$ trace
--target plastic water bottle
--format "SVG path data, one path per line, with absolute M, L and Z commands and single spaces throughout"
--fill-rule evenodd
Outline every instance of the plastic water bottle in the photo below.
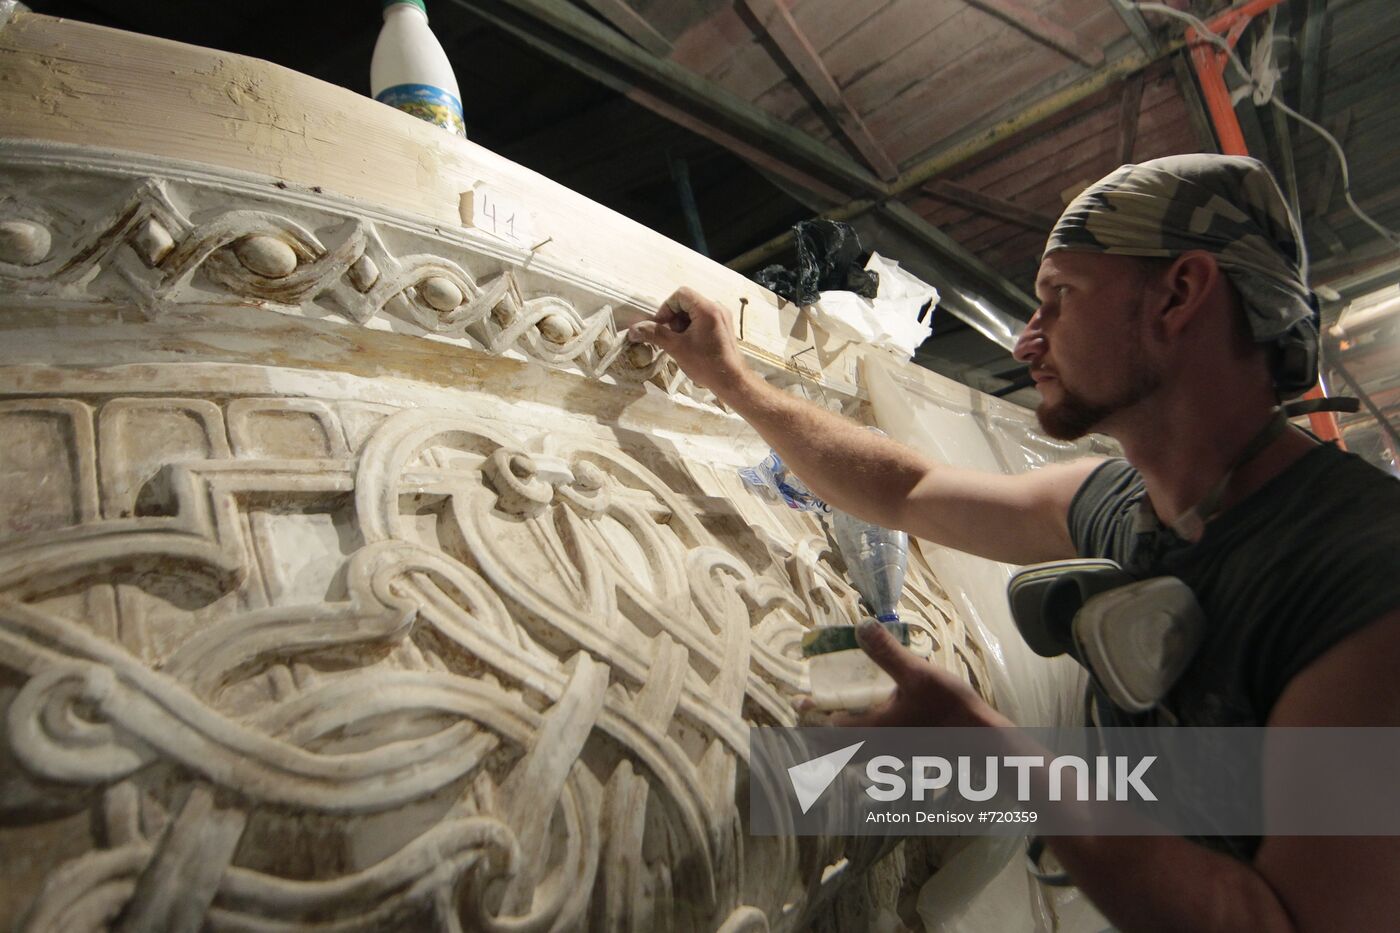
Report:
M 868 609 L 905 644 L 926 657 L 931 644 L 911 644 L 911 629 L 900 622 L 897 609 L 907 568 L 909 542 L 907 534 L 862 521 L 839 510 L 832 510 L 832 534 L 846 564 L 848 576 Z M 895 686 L 891 678 L 866 655 L 855 638 L 855 625 L 836 625 L 813 629 L 803 640 L 803 653 L 807 660 L 812 699 L 819 708 L 866 709 L 888 696 Z
M 423 0 L 383 0 L 383 24 L 372 56 L 370 81 L 373 98 L 466 138 L 460 92 L 452 67 L 442 47 L 430 29 Z
M 847 568 L 852 584 L 880 622 L 899 622 L 897 607 L 900 599 L 907 567 L 909 543 L 906 532 L 888 529 L 861 520 L 835 509 L 832 516 L 833 533 Z

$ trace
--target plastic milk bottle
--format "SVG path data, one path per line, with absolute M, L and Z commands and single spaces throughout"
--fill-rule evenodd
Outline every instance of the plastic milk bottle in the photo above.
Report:
M 386 0 L 383 4 L 383 24 L 372 56 L 370 81 L 372 96 L 377 100 L 444 128 L 465 138 L 466 134 L 459 88 L 450 63 L 442 47 L 430 29 L 423 0 Z

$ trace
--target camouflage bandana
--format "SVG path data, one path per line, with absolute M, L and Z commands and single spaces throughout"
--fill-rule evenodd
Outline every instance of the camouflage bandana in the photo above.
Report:
M 1173 257 L 1194 249 L 1212 253 L 1241 295 L 1256 342 L 1272 341 L 1310 314 L 1309 291 L 1302 274 L 1301 236 L 1275 180 L 1258 160 L 1242 157 L 1195 154 L 1168 157 L 1120 167 L 1073 199 L 1050 234 L 1044 254 L 1067 249 L 1146 257 Z

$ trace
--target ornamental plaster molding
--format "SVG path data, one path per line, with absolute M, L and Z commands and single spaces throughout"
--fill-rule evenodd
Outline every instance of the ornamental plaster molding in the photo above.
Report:
M 0 172 L 0 283 L 10 302 L 62 302 L 68 305 L 131 303 L 152 319 L 213 305 L 244 306 L 426 336 L 497 356 L 525 359 L 620 385 L 653 382 L 665 391 L 704 396 L 668 358 L 647 346 L 630 344 L 614 322 L 614 304 L 548 270 L 531 253 L 471 231 L 449 233 L 319 192 L 293 192 L 283 183 L 235 172 L 195 171 L 172 161 L 121 154 L 68 153 L 56 160 L 52 148 L 6 142 L 6 165 Z

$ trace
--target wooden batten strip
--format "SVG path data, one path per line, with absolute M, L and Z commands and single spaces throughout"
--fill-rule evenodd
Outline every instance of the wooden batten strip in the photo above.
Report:
M 1129 77 L 1125 80 L 1122 92 L 1119 124 L 1118 161 L 1122 164 L 1133 162 L 1133 153 L 1136 142 L 1143 92 L 1143 77 L 1140 73 Z
M 1070 29 L 1043 16 L 1018 0 L 965 0 L 970 5 L 998 18 L 1032 39 L 1087 67 L 1094 68 L 1102 65 L 1105 59 L 1103 50 L 1084 41 Z
M 672 43 L 651 25 L 649 21 L 622 0 L 584 0 L 587 4 L 632 40 L 652 54 L 664 58 L 669 56 L 672 50 Z
M 1048 233 L 1055 223 L 1056 218 L 1012 201 L 992 196 L 946 180 L 939 180 L 924 185 L 922 190 L 936 199 L 959 206 L 980 214 L 996 218 L 1034 230 Z

